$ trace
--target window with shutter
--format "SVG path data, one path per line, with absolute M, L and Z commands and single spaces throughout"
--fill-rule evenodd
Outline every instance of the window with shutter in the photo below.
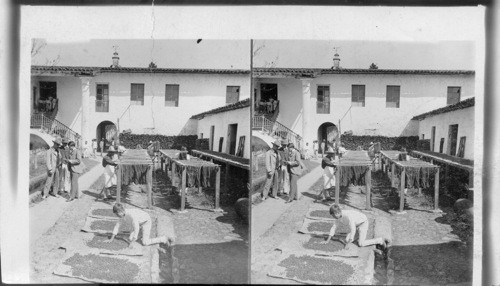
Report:
M 179 105 L 179 85 L 166 84 L 165 101 L 165 106 L 178 107 Z
M 235 103 L 239 101 L 239 96 L 240 86 L 227 86 L 226 93 L 226 104 L 230 104 Z
M 109 112 L 109 85 L 107 84 L 96 84 L 96 100 L 95 111 L 98 112 Z
M 400 86 L 387 86 L 386 101 L 386 107 L 389 108 L 399 108 L 400 106 Z
M 330 112 L 330 101 L 329 86 L 318 86 L 317 89 L 317 113 L 320 114 L 329 114 Z
M 458 103 L 460 101 L 461 91 L 461 87 L 448 87 L 447 92 L 447 105 L 450 105 Z
M 144 84 L 140 84 L 132 83 L 131 86 L 131 104 L 134 105 L 144 105 Z
M 352 85 L 352 106 L 357 106 L 364 107 L 365 105 L 365 85 Z

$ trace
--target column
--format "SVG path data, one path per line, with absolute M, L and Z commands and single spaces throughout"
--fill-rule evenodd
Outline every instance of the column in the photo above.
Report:
M 82 99 L 81 128 L 82 144 L 86 143 L 85 142 L 85 141 L 89 141 L 89 125 L 88 121 L 89 121 L 90 99 L 90 81 L 91 77 L 80 77 L 81 82 L 82 94 Z
M 312 79 L 308 78 L 302 78 L 301 80 L 300 78 L 302 85 L 302 120 L 302 136 L 305 142 L 306 142 L 310 141 L 309 132 L 310 124 L 309 126 L 310 120 L 310 114 L 311 84 Z

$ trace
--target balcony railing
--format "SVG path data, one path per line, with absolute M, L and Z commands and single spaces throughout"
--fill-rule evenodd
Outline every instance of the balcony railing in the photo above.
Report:
M 95 103 L 95 112 L 109 112 L 109 100 L 96 100 Z
M 62 138 L 66 138 L 70 140 L 75 142 L 78 147 L 82 146 L 81 143 L 81 136 L 70 128 L 61 122 L 55 119 L 48 118 L 48 117 L 40 113 L 41 114 L 32 114 L 31 117 L 31 125 L 30 123 L 31 128 L 35 128 L 39 129 L 44 132 L 53 136 L 59 136 Z
M 300 150 L 302 147 L 302 137 L 288 128 L 282 124 L 276 121 L 271 121 L 264 116 L 253 116 L 253 130 L 260 130 L 270 135 L 271 136 L 275 136 L 279 137 L 283 139 L 288 139 L 290 143 L 294 143 L 295 147 Z

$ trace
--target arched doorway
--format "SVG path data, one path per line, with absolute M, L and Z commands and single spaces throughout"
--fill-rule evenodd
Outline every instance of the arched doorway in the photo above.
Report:
M 327 143 L 325 150 L 329 146 L 333 147 L 333 142 L 337 139 L 338 133 L 338 129 L 336 125 L 330 122 L 326 122 L 322 124 L 321 124 L 318 129 L 318 142 L 319 152 L 323 152 L 323 150 L 321 150 L 321 143 L 325 138 Z
M 97 147 L 98 151 L 101 152 L 106 151 L 107 149 L 112 143 L 114 139 L 118 134 L 117 133 L 117 128 L 115 124 L 113 122 L 109 121 L 103 121 L 97 126 L 96 131 Z M 100 146 L 99 142 L 103 139 L 105 139 L 105 145 L 104 150 L 100 150 Z

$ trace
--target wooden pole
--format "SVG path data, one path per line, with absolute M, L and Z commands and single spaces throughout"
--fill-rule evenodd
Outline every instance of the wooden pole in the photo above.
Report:
M 445 165 L 445 180 L 444 193 L 447 194 L 448 194 L 449 182 L 449 174 L 450 176 L 449 167 L 446 163 Z
M 182 172 L 181 185 L 181 211 L 184 211 L 185 209 L 186 191 L 186 168 L 184 168 Z
M 169 160 L 171 159 L 168 159 L 171 164 L 171 173 L 170 178 L 172 185 L 173 187 L 174 185 L 175 176 L 176 168 L 176 163 L 172 161 Z
M 405 187 L 405 179 L 406 173 L 404 167 L 401 173 L 401 178 L 400 195 L 400 212 L 403 212 L 404 210 L 404 197 L 405 197 L 404 193 Z
M 393 164 L 395 163 L 391 164 L 391 188 L 394 184 L 395 172 L 395 164 Z
M 120 203 L 121 195 L 121 191 L 122 183 L 121 185 L 122 177 L 122 171 L 123 165 L 117 165 L 119 166 L 117 172 L 117 185 L 116 202 L 119 203 Z
M 219 209 L 220 191 L 220 171 L 221 167 L 217 168 L 216 175 L 215 192 L 215 210 L 217 210 Z M 227 185 L 227 182 L 226 183 Z
M 469 180 L 468 185 L 469 189 L 473 188 L 474 186 L 474 174 L 473 170 L 471 171 L 469 171 Z
M 147 204 L 149 209 L 153 208 L 152 207 L 152 193 L 153 175 L 153 167 L 152 165 L 148 168 L 147 179 L 147 190 L 148 200 Z
M 341 168 L 342 167 L 338 166 L 337 171 L 335 175 L 336 176 L 335 193 L 335 202 L 337 205 L 341 202 L 339 202 L 340 184 L 340 174 Z
M 372 168 L 370 167 L 368 171 L 366 172 L 365 176 L 366 194 L 366 210 L 371 211 L 371 172 Z
M 230 166 L 227 162 L 226 164 L 225 173 L 225 186 L 224 190 L 226 193 L 230 190 L 228 190 L 229 186 L 228 187 L 229 176 Z
M 434 210 L 437 211 L 439 210 L 439 179 L 440 173 L 439 175 L 440 169 L 441 168 L 438 168 L 435 174 L 434 194 Z

